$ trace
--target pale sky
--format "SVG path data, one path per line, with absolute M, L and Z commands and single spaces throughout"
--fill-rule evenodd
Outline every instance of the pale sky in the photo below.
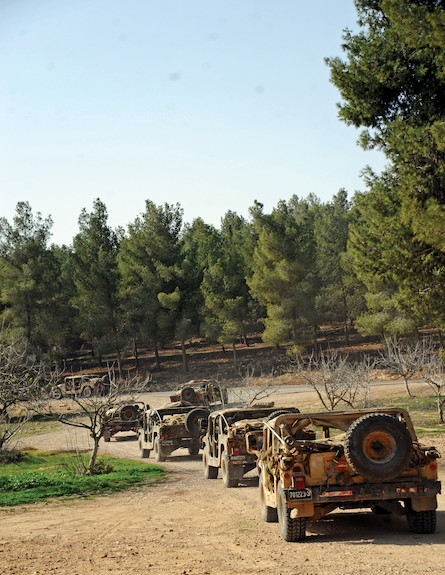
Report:
M 218 227 L 228 209 L 248 218 L 248 209 L 257 199 L 269 213 L 279 200 L 287 200 L 294 194 L 304 198 L 311 192 L 326 202 L 344 186 L 350 195 L 365 187 L 359 173 L 367 164 L 379 172 L 386 161 L 379 152 L 364 152 L 356 143 L 359 132 L 338 120 L 336 104 L 341 96 L 329 80 L 329 70 L 322 58 L 341 54 L 342 29 L 356 29 L 356 13 L 352 0 L 67 0 L 0 0 L 0 215 L 12 222 L 17 201 L 28 201 L 34 211 L 54 220 L 52 242 L 70 244 L 78 229 L 78 217 L 83 207 L 90 211 L 97 196 L 107 205 L 110 226 L 126 226 L 144 211 L 146 198 L 158 204 L 180 202 L 186 223 L 198 217 Z

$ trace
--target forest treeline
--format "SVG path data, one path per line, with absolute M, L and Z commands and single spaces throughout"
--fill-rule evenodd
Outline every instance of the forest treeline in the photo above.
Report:
M 363 334 L 407 334 L 426 323 L 441 330 L 444 326 L 445 219 L 444 214 L 445 94 L 445 13 L 442 3 L 432 0 L 355 1 L 360 25 L 358 33 L 343 32 L 344 58 L 326 58 L 332 80 L 341 93 L 340 119 L 363 130 L 359 141 L 365 149 L 378 148 L 387 155 L 387 168 L 379 175 L 366 168 L 364 175 L 365 190 L 349 199 L 345 190 L 340 190 L 325 204 L 311 194 L 279 202 L 268 214 L 258 201 L 251 207 L 248 219 L 229 209 L 217 229 L 199 218 L 185 225 L 181 205 L 145 203 L 145 210 L 124 230 L 109 227 L 106 205 L 98 198 L 89 212 L 84 208 L 79 217 L 79 229 L 70 246 L 50 244 L 52 218 L 34 214 L 28 202 L 18 202 L 12 223 L 0 217 L 0 308 L 3 339 L 23 339 L 57 359 L 67 357 L 82 344 L 91 346 L 97 356 L 113 352 L 119 362 L 122 354 L 135 354 L 143 346 L 153 348 L 158 362 L 158 348 L 173 339 L 182 342 L 184 366 L 186 370 L 185 342 L 196 335 L 234 347 L 254 334 L 260 334 L 265 342 L 276 345 L 290 342 L 299 347 L 312 342 L 321 323 L 342 321 L 346 339 L 352 322 Z

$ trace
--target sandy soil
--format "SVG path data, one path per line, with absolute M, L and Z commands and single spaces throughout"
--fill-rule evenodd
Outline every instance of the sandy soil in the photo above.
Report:
M 258 515 L 257 480 L 253 471 L 237 489 L 224 489 L 220 479 L 212 481 L 203 479 L 200 456 L 191 459 L 184 451 L 177 451 L 164 463 L 170 475 L 165 484 L 87 500 L 55 501 L 0 510 L 0 575 L 87 575 L 118 574 L 205 575 L 234 574 L 357 575 L 361 574 L 384 575 L 442 573 L 445 562 L 445 497 L 441 494 L 439 501 L 437 534 L 431 535 L 416 535 L 409 532 L 404 517 L 378 516 L 366 511 L 333 513 L 324 520 L 308 525 L 308 539 L 299 543 L 287 543 L 279 536 L 278 524 L 265 524 Z M 80 435 L 73 436 L 73 431 L 68 429 L 35 436 L 26 443 L 37 448 L 51 449 L 87 445 L 88 437 Z M 116 436 L 107 444 L 103 444 L 103 451 L 120 457 L 139 458 L 137 443 L 133 438 Z M 161 405 L 161 398 L 150 397 L 151 405 Z M 288 403 L 290 399 L 280 395 L 280 406 Z M 441 476 L 445 468 L 441 460 Z

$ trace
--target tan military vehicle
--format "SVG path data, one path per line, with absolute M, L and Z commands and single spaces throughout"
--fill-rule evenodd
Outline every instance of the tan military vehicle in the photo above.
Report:
M 288 541 L 297 541 L 305 538 L 306 520 L 316 521 L 335 509 L 370 508 L 376 512 L 392 512 L 405 515 L 411 532 L 427 534 L 435 532 L 437 499 L 441 486 L 437 478 L 437 458 L 441 456 L 434 447 L 427 447 L 419 443 L 407 410 L 395 408 L 387 408 L 377 410 L 358 410 L 342 412 L 283 414 L 264 424 L 263 444 L 258 452 L 260 473 L 259 485 L 261 514 L 264 520 L 270 522 L 278 520 L 282 537 Z
M 63 381 L 63 382 L 56 385 L 52 392 L 53 399 L 62 399 L 62 397 L 89 397 L 93 395 L 102 395 L 106 393 L 108 380 L 108 376 L 97 377 L 87 374 L 80 374 L 82 375 L 66 376 Z
M 256 467 L 258 445 L 261 441 L 263 436 L 263 425 L 265 420 L 273 418 L 282 413 L 286 413 L 285 409 L 279 410 L 271 404 L 267 406 L 239 407 L 228 408 L 212 412 L 208 417 L 206 433 L 202 440 L 203 446 L 203 456 L 204 476 L 208 479 L 216 479 L 220 468 L 224 486 L 229 488 L 237 486 L 244 475 Z M 247 450 L 246 441 L 246 436 L 249 436 L 250 451 Z M 297 408 L 289 408 L 295 412 Z
M 186 405 L 191 404 L 197 406 L 224 406 L 227 402 L 227 392 L 225 388 L 218 385 L 209 380 L 201 379 L 197 380 L 192 380 L 185 384 L 180 386 L 177 390 L 170 395 L 170 402 L 181 402 Z
M 104 432 L 103 436 L 105 442 L 110 442 L 111 437 L 120 432 L 132 432 L 138 434 L 141 420 L 146 407 L 143 402 L 137 402 L 133 403 L 112 407 L 106 411 L 102 419 L 104 426 Z
M 139 446 L 142 458 L 148 458 L 153 450 L 157 462 L 164 461 L 174 451 L 180 448 L 187 448 L 190 455 L 197 455 L 200 449 L 199 428 L 199 419 L 208 417 L 208 410 L 192 406 L 186 406 L 165 407 L 157 409 L 150 409 L 145 411 L 141 419 L 139 430 Z

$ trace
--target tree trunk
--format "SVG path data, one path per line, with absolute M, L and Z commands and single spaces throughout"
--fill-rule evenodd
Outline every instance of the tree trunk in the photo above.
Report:
M 444 424 L 445 423 L 444 416 L 444 408 L 445 398 L 443 398 L 439 395 L 438 394 L 437 401 L 438 408 L 439 422 L 440 424 Z
M 317 356 L 318 352 L 318 348 L 317 333 L 317 326 L 314 325 L 313 327 L 314 333 L 314 352 Z
M 233 353 L 234 367 L 235 372 L 238 372 L 237 359 L 237 352 L 236 345 L 235 341 L 233 341 L 232 346 Z
M 185 340 L 183 339 L 181 340 L 182 360 L 183 372 L 186 373 L 188 372 L 187 358 Z
M 343 283 L 342 278 L 340 278 L 340 282 L 342 298 L 343 308 L 343 319 L 344 327 L 345 341 L 347 346 L 349 346 L 349 342 L 348 319 L 348 311 L 347 306 L 346 291 Z
M 139 367 L 139 361 L 138 350 L 137 339 L 134 335 L 133 341 L 134 347 L 135 365 L 136 369 L 140 368 Z
M 154 352 L 155 350 L 155 356 L 156 368 L 159 369 L 161 368 L 159 353 L 158 346 L 157 342 L 155 342 L 155 347 Z
M 91 473 L 94 468 L 96 462 L 97 454 L 98 454 L 100 437 L 95 436 L 94 438 L 93 436 L 93 447 L 90 458 L 88 466 L 88 473 L 91 474 Z
M 406 377 L 404 377 L 405 387 L 408 395 L 410 399 L 413 399 L 415 397 L 411 392 L 409 387 L 408 380 Z
M 445 349 L 444 342 L 443 334 L 441 329 L 438 329 L 438 333 L 440 345 L 442 349 Z
M 292 330 L 293 342 L 296 343 L 297 339 L 298 332 L 297 331 L 297 316 L 295 306 L 294 308 L 293 306 L 291 315 L 292 325 Z

